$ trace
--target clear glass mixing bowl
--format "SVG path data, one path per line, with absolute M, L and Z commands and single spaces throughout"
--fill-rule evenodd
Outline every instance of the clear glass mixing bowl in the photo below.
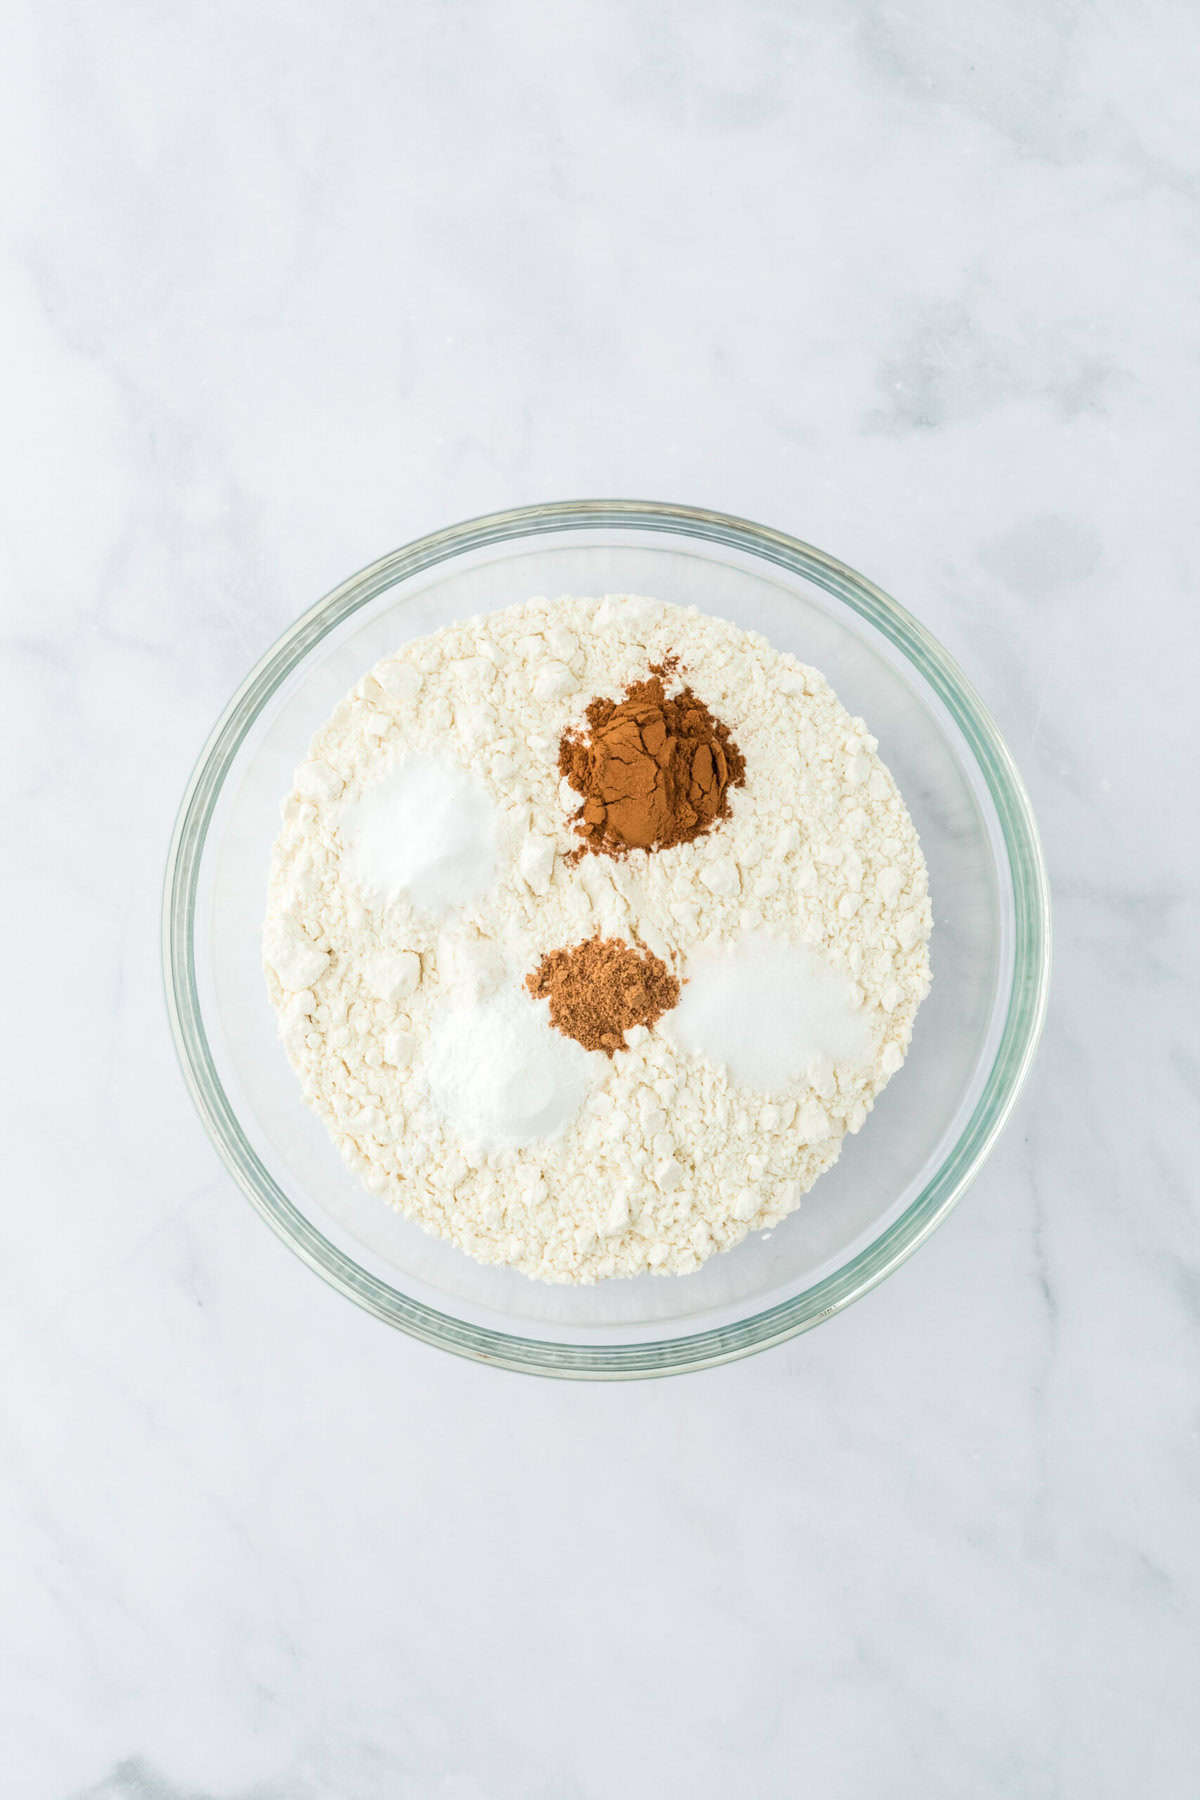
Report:
M 609 1378 L 670 1374 L 720 1363 L 778 1343 L 826 1319 L 882 1280 L 936 1227 L 978 1170 L 1008 1115 L 1029 1068 L 1044 1014 L 1051 953 L 1047 878 L 1029 801 L 996 726 L 956 664 L 915 619 L 868 581 L 814 547 L 735 517 L 669 504 L 586 500 L 529 507 L 469 521 L 419 540 L 358 573 L 300 618 L 251 672 L 218 721 L 186 789 L 172 842 L 164 898 L 164 962 L 169 1012 L 184 1074 L 206 1127 L 235 1180 L 280 1236 L 328 1282 L 375 1315 L 426 1342 L 480 1361 L 545 1375 Z M 406 639 L 534 595 L 638 592 L 728 617 L 823 670 L 849 711 L 867 719 L 909 805 L 928 860 L 934 908 L 933 991 L 918 1016 L 911 1053 L 863 1128 L 787 1222 L 679 1279 L 650 1277 L 565 1289 L 478 1264 L 396 1214 L 359 1185 L 306 1105 L 277 1038 L 259 964 L 267 866 L 283 794 L 313 732 L 368 666 Z

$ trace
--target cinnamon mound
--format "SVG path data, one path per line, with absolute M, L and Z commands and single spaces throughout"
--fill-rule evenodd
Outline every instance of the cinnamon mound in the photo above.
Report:
M 663 683 L 677 665 L 671 660 L 652 667 L 648 679 L 629 685 L 621 701 L 598 697 L 586 708 L 587 733 L 565 732 L 560 742 L 558 769 L 584 801 L 573 817 L 583 850 L 622 857 L 631 849 L 658 850 L 691 841 L 729 813 L 728 789 L 744 783 L 746 762 L 726 727 L 688 687 L 669 697 Z
M 681 986 L 662 960 L 648 950 L 639 951 L 619 938 L 602 939 L 598 933 L 594 938 L 544 956 L 537 970 L 526 977 L 526 986 L 534 997 L 549 999 L 551 1024 L 589 1050 L 603 1050 L 610 1058 L 617 1050 L 626 1048 L 624 1033 L 635 1025 L 651 1026 L 678 1002 Z

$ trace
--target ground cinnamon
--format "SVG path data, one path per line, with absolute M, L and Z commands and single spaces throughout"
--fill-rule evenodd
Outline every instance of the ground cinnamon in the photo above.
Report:
M 619 857 L 634 848 L 659 850 L 692 840 L 729 813 L 728 789 L 743 784 L 746 764 L 728 729 L 688 687 L 668 696 L 663 678 L 675 674 L 675 659 L 652 666 L 648 679 L 628 685 L 621 701 L 598 697 L 586 708 L 587 733 L 564 732 L 560 742 L 559 771 L 583 799 L 573 818 L 584 849 Z
M 635 1025 L 651 1026 L 678 1002 L 681 987 L 664 962 L 647 949 L 639 950 L 618 938 L 603 939 L 598 933 L 592 939 L 546 954 L 535 971 L 526 977 L 526 985 L 533 997 L 549 999 L 551 1024 L 589 1050 L 602 1050 L 611 1058 L 616 1051 L 625 1048 L 624 1033 Z

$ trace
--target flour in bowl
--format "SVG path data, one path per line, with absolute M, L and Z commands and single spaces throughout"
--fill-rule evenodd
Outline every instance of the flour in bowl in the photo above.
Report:
M 295 778 L 272 860 L 264 950 L 268 988 L 305 1095 L 369 1189 L 483 1262 L 509 1264 L 541 1280 L 578 1282 L 650 1272 L 682 1274 L 792 1211 L 902 1063 L 929 977 L 930 902 L 917 834 L 867 727 L 844 710 L 821 675 L 752 634 L 695 610 L 624 596 L 530 601 L 411 642 L 366 674 L 317 735 Z

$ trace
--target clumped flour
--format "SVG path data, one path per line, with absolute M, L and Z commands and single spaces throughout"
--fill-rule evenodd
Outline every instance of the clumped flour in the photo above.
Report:
M 925 867 L 913 826 L 864 722 L 850 717 L 818 673 L 731 624 L 688 609 L 622 596 L 530 601 L 412 642 L 367 674 L 317 735 L 295 778 L 272 859 L 264 949 L 268 988 L 305 1095 L 368 1188 L 478 1259 L 558 1282 L 695 1270 L 710 1255 L 782 1220 L 863 1123 L 877 1092 L 901 1065 L 929 978 L 930 909 Z

